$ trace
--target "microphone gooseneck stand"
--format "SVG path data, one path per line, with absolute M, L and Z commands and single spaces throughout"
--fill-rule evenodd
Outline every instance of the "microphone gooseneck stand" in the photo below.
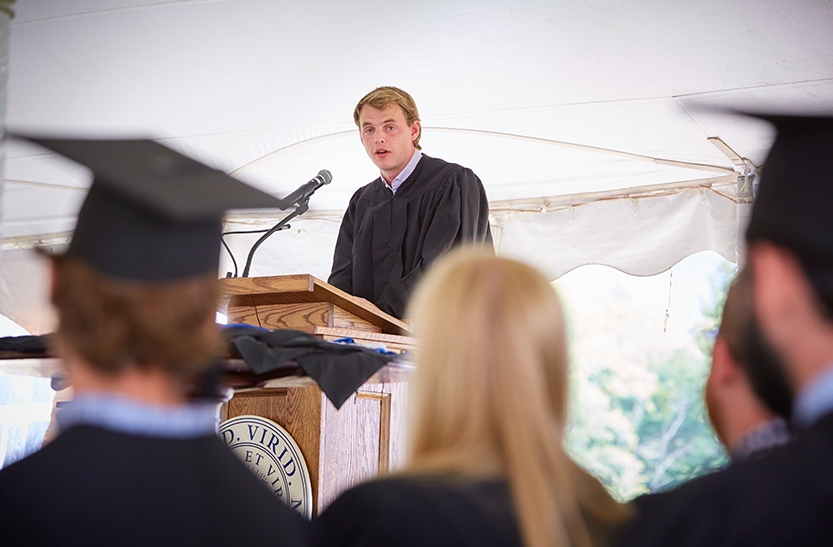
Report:
M 292 219 L 304 213 L 308 210 L 308 204 L 309 198 L 308 198 L 298 204 L 294 210 L 280 221 L 263 235 L 257 241 L 252 247 L 248 255 L 246 263 L 241 277 L 245 278 L 249 276 L 249 272 L 254 254 L 258 247 L 270 236 L 275 232 L 281 230 Z
M 275 232 L 289 228 L 287 223 L 292 219 L 308 211 L 308 203 L 310 198 L 317 189 L 331 182 L 332 178 L 331 172 L 325 169 L 321 171 L 312 179 L 281 200 L 281 204 L 277 207 L 284 211 L 291 206 L 295 206 L 294 210 L 269 230 L 260 230 L 229 232 L 221 234 L 221 242 L 229 254 L 234 265 L 235 271 L 233 277 L 237 277 L 237 264 L 229 247 L 222 238 L 232 233 L 256 233 L 265 232 L 252 247 L 248 255 L 242 277 L 248 277 L 254 253 L 263 242 Z M 231 277 L 231 271 L 226 276 Z

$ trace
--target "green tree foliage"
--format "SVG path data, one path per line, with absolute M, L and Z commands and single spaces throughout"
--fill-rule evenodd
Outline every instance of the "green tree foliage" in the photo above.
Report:
M 667 275 L 668 284 L 658 283 L 659 293 L 653 306 L 640 291 L 636 296 L 616 285 L 629 282 L 624 274 L 614 273 L 622 279 L 602 290 L 597 283 L 589 297 L 576 296 L 576 283 L 559 284 L 568 319 L 572 353 L 570 417 L 566 446 L 575 459 L 602 480 L 618 499 L 627 500 L 641 494 L 669 489 L 696 476 L 725 465 L 727 458 L 710 425 L 704 405 L 703 389 L 710 365 L 711 337 L 704 334 L 717 328 L 727 287 L 734 270 L 733 264 L 722 261 L 711 272 L 696 313 L 686 315 L 682 332 L 671 332 L 669 316 L 674 317 L 673 309 L 661 300 L 669 300 L 671 274 Z M 693 290 L 681 278 L 673 290 L 682 291 Z M 657 302 L 665 313 L 664 321 L 656 309 Z

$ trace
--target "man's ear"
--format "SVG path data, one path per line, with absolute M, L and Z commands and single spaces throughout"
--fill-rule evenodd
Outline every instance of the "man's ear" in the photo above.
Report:
M 420 133 L 420 131 L 421 125 L 419 120 L 415 120 L 411 126 L 410 125 L 411 138 L 412 143 L 417 137 Z

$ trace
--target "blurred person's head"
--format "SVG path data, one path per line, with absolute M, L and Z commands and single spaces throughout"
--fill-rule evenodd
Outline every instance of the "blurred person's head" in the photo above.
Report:
M 219 297 L 219 285 L 214 273 L 182 279 L 152 282 L 123 280 L 101 272 L 84 261 L 71 255 L 53 257 L 53 280 L 52 301 L 58 313 L 59 325 L 58 339 L 60 347 L 83 360 L 85 365 L 102 375 L 115 376 L 131 369 L 162 371 L 176 377 L 202 371 L 221 354 L 224 344 L 215 320 Z
M 783 366 L 761 337 L 752 310 L 752 291 L 749 270 L 743 269 L 729 287 L 718 334 L 714 344 L 711 369 L 705 388 L 705 400 L 710 419 L 718 436 L 728 451 L 733 452 L 750 432 L 779 416 L 789 418 L 791 399 L 784 375 Z
M 746 235 L 749 246 L 747 262 L 752 271 L 755 313 L 762 336 L 786 364 L 786 374 L 792 393 L 797 392 L 830 368 L 833 357 L 833 233 L 833 217 L 828 209 L 833 194 L 830 173 L 833 168 L 833 118 L 821 116 L 768 116 L 760 116 L 773 123 L 779 132 L 767 158 Z
M 624 518 L 622 509 L 610 498 L 604 488 L 576 467 L 564 452 L 562 445 L 567 412 L 568 366 L 564 319 L 558 296 L 548 281 L 531 266 L 471 249 L 456 250 L 439 261 L 429 273 L 415 295 L 410 312 L 419 342 L 418 360 L 412 388 L 412 428 L 410 468 L 415 471 L 448 471 L 477 476 L 506 477 L 511 487 L 526 545 L 588 545 L 588 532 L 582 513 L 609 524 Z
M 282 201 L 149 139 L 74 139 L 28 136 L 18 136 L 91 168 L 94 180 L 78 213 L 73 236 L 65 254 L 53 257 L 52 301 L 59 315 L 58 347 L 75 391 L 102 391 L 120 393 L 153 402 L 178 404 L 183 398 L 181 376 L 206 370 L 221 353 L 224 344 L 214 320 L 219 298 L 217 275 L 224 212 L 229 209 L 280 208 Z

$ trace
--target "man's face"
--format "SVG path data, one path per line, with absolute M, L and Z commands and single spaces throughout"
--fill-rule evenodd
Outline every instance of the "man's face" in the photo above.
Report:
M 786 418 L 790 418 L 792 407 L 792 396 L 786 372 L 787 368 L 785 362 L 761 328 L 754 313 L 751 313 L 742 335 L 743 353 L 747 362 L 745 369 L 755 394 L 774 412 Z
M 385 180 L 389 183 L 401 172 L 410 160 L 414 152 L 414 146 L 413 142 L 419 133 L 419 121 L 415 121 L 408 126 L 402 108 L 395 104 L 380 110 L 366 104 L 361 110 L 359 118 L 360 124 L 360 131 L 362 142 L 369 157 L 380 170 Z

